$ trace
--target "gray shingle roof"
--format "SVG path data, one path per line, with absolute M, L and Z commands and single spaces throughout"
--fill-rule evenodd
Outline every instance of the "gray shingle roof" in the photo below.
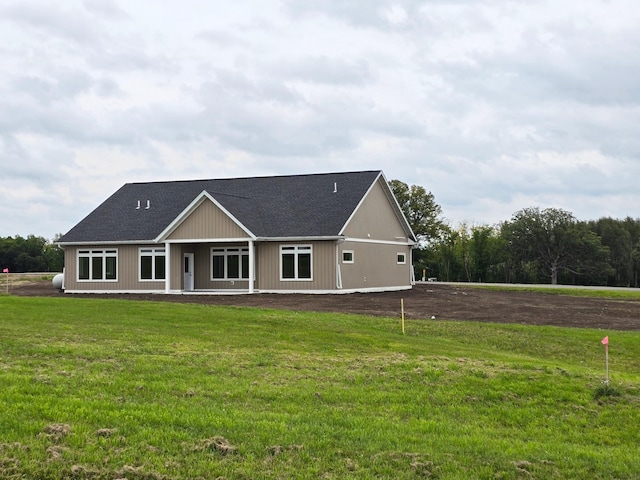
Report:
M 130 241 L 151 241 L 161 233 L 205 190 L 256 237 L 310 237 L 337 236 L 368 190 L 381 174 L 380 170 L 306 175 L 140 183 L 130 183 L 123 186 L 60 239 L 60 243 L 111 242 Z M 146 209 L 147 199 L 150 203 L 150 208 Z M 142 207 L 136 209 L 139 200 Z M 333 192 L 337 183 L 337 192 Z

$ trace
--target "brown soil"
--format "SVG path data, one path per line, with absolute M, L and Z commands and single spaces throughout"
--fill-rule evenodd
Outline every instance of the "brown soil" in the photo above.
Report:
M 188 295 L 112 294 L 107 295 L 83 294 L 66 295 L 53 288 L 49 282 L 33 282 L 12 287 L 10 294 L 24 296 L 62 296 L 78 298 L 110 298 L 218 305 L 246 306 L 301 311 L 340 312 L 380 316 L 399 317 L 401 312 L 401 299 L 403 299 L 406 319 L 442 319 L 595 328 L 619 330 L 640 330 L 640 301 L 599 299 L 510 290 L 489 290 L 469 286 L 434 283 L 417 285 L 411 290 L 395 292 L 331 295 L 283 294 L 229 295 Z

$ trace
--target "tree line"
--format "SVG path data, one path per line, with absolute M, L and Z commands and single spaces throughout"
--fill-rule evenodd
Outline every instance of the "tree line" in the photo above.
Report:
M 495 225 L 470 225 L 463 223 L 454 228 L 442 221 L 442 212 L 432 193 L 419 186 L 411 185 L 392 179 L 389 183 L 405 215 L 418 239 L 418 245 L 413 255 L 416 278 L 436 278 L 443 281 L 514 283 L 542 283 L 576 285 L 600 285 L 638 287 L 640 280 L 640 220 L 629 217 L 624 219 L 604 218 L 587 221 L 576 219 L 572 213 L 563 209 L 530 207 L 515 212 L 510 219 Z
M 12 237 L 0 237 L 0 269 L 4 270 L 6 268 L 11 272 L 62 272 L 64 264 L 64 251 L 54 243 L 42 237 L 30 235 L 25 238 L 20 236 Z

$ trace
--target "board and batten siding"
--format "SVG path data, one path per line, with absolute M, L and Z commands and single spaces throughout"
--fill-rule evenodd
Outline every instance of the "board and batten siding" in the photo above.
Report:
M 339 253 L 342 284 L 342 289 L 346 290 L 359 289 L 379 289 L 385 287 L 411 287 L 411 246 L 401 245 L 347 241 L 339 245 Z M 353 263 L 344 263 L 342 253 L 345 250 L 353 252 Z M 405 253 L 406 264 L 397 264 L 397 253 Z
M 155 290 L 159 291 L 165 289 L 165 281 L 139 281 L 139 249 L 144 247 L 157 248 L 163 246 L 139 244 L 141 245 L 109 245 L 69 246 L 65 247 L 65 289 L 71 291 L 134 291 L 139 290 L 150 291 Z M 91 280 L 77 281 L 77 268 L 78 250 L 113 250 L 117 250 L 117 281 L 95 281 Z
M 407 241 L 407 234 L 404 230 L 400 221 L 390 203 L 390 199 L 386 195 L 380 182 L 385 182 L 380 178 L 369 192 L 349 222 L 344 229 L 343 233 L 349 238 L 373 239 L 387 241 Z
M 209 200 L 205 199 L 167 238 L 170 241 L 178 240 L 226 238 L 248 238 L 248 234 L 217 206 Z
M 299 291 L 318 290 L 323 291 L 336 290 L 336 254 L 335 241 L 297 241 L 295 242 L 266 242 L 258 244 L 256 253 L 257 263 L 256 267 L 258 272 L 256 286 L 261 291 Z M 312 245 L 312 280 L 280 281 L 280 249 L 280 245 Z

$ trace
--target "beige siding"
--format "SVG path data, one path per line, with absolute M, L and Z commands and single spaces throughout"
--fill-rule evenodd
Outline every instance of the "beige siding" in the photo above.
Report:
M 411 254 L 409 246 L 358 242 L 352 242 L 348 241 L 339 245 L 340 268 L 342 280 L 342 288 L 346 290 L 362 288 L 366 289 L 386 287 L 409 287 L 411 283 Z M 354 253 L 354 260 L 352 264 L 342 262 L 342 253 L 345 249 Z M 405 253 L 406 264 L 397 264 L 397 256 L 399 252 Z
M 228 238 L 245 238 L 249 236 L 231 219 L 218 207 L 206 198 L 168 237 L 169 240 Z
M 65 247 L 65 289 L 70 290 L 116 291 L 155 290 L 164 290 L 165 286 L 165 281 L 139 281 L 138 263 L 139 261 L 138 253 L 140 248 L 148 245 L 134 245 L 106 246 L 93 245 L 95 246 L 69 247 Z M 117 250 L 117 281 L 78 281 L 77 276 L 77 254 L 78 250 L 113 250 Z M 153 247 L 159 247 L 157 244 Z
M 170 290 L 182 290 L 184 286 L 183 281 L 183 253 L 184 245 L 170 245 Z
M 336 278 L 335 241 L 319 241 L 317 242 L 272 242 L 262 243 L 258 245 L 256 257 L 257 261 L 256 269 L 258 270 L 256 288 L 260 290 L 285 290 L 290 291 L 299 290 L 336 290 Z M 312 245 L 313 279 L 310 281 L 306 280 L 294 281 L 280 281 L 280 245 Z
M 381 182 L 385 182 L 381 178 L 373 187 L 365 198 L 344 230 L 344 234 L 349 238 L 373 239 L 389 241 L 406 241 L 407 237 L 402 225 L 390 203 L 390 201 L 385 194 Z

